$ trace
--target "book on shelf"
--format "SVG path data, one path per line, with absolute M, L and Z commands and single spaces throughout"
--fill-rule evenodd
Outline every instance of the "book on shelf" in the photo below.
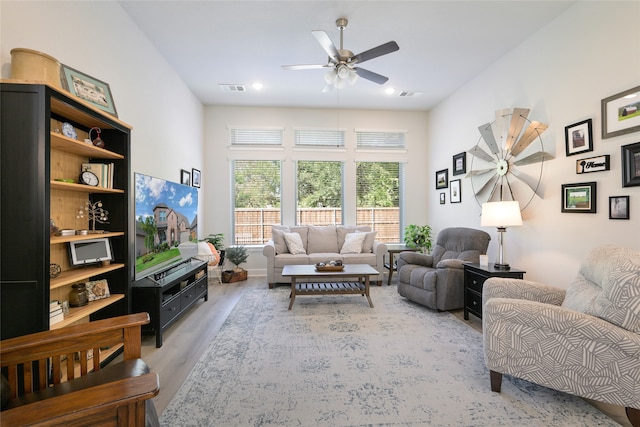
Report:
M 61 309 L 60 312 L 54 316 L 50 316 L 50 326 L 54 325 L 64 320 L 64 315 Z
M 59 301 L 55 300 L 50 302 L 50 313 L 59 309 L 62 310 L 62 307 Z
M 62 307 L 59 308 L 54 310 L 51 310 L 50 313 L 50 318 L 52 318 L 56 316 L 61 313 L 63 313 Z

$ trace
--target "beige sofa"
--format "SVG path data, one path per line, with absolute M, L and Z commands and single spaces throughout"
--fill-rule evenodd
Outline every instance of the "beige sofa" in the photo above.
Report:
M 340 260 L 345 264 L 369 264 L 378 271 L 379 275 L 370 277 L 372 281 L 384 281 L 384 257 L 388 250 L 385 243 L 375 240 L 375 232 L 372 232 L 369 226 L 357 226 L 329 225 L 327 226 L 272 226 L 272 239 L 268 241 L 263 250 L 263 254 L 267 259 L 267 280 L 271 289 L 277 283 L 290 283 L 290 279 L 282 277 L 282 270 L 285 265 L 303 265 L 334 260 Z M 296 241 L 303 246 L 296 254 Z M 296 233 L 301 239 L 293 239 L 291 233 Z M 353 236 L 346 236 L 353 233 L 358 234 Z

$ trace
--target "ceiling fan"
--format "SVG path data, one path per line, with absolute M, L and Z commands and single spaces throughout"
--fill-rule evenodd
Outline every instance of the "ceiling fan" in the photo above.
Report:
M 376 73 L 356 66 L 358 64 L 393 52 L 399 50 L 399 46 L 395 41 L 391 41 L 378 46 L 355 55 L 350 51 L 343 48 L 343 32 L 349 22 L 346 18 L 340 18 L 336 20 L 336 24 L 340 31 L 340 48 L 338 50 L 325 31 L 319 30 L 312 31 L 313 35 L 328 55 L 328 64 L 300 65 L 285 65 L 281 67 L 286 70 L 315 69 L 329 68 L 329 72 L 325 76 L 325 81 L 327 84 L 323 90 L 325 92 L 335 87 L 339 89 L 343 88 L 347 80 L 352 86 L 359 77 L 366 79 L 378 84 L 383 84 L 388 81 L 388 77 Z

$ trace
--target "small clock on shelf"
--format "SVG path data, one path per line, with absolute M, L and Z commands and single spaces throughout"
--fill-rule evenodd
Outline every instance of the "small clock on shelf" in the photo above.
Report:
M 82 171 L 79 178 L 79 182 L 86 185 L 93 186 L 98 186 L 99 182 L 99 179 L 97 175 L 90 171 L 86 170 Z

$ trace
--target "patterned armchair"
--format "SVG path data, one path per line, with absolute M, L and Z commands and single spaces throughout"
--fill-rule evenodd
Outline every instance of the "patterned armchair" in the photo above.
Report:
M 490 372 L 492 391 L 500 392 L 503 373 L 578 396 L 625 407 L 631 424 L 640 427 L 640 251 L 607 245 L 594 249 L 582 263 L 576 279 L 566 291 L 526 280 L 490 278 L 483 285 L 483 328 L 485 360 Z

